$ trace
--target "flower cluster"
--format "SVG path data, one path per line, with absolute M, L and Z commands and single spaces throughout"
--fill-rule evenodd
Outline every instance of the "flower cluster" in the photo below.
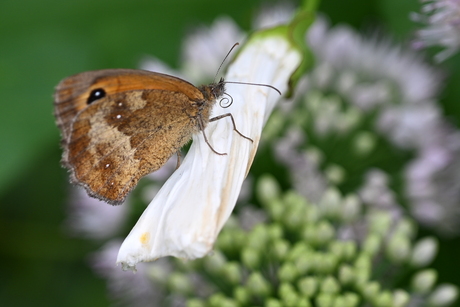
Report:
M 289 168 L 292 184 L 301 194 L 314 201 L 318 200 L 329 184 L 337 185 L 344 192 L 356 192 L 370 183 L 368 173 L 377 170 L 386 176 L 389 185 L 399 181 L 391 201 L 397 205 L 406 205 L 418 221 L 445 234 L 459 233 L 458 222 L 460 216 L 459 201 L 457 169 L 460 153 L 460 132 L 451 126 L 443 116 L 435 99 L 442 77 L 438 71 L 424 62 L 420 57 L 389 42 L 361 37 L 353 30 L 345 26 L 329 27 L 325 19 L 319 18 L 309 32 L 309 41 L 316 58 L 316 65 L 297 94 L 300 103 L 274 113 L 267 127 L 267 143 L 273 144 L 276 158 Z M 401 179 L 401 169 L 405 173 Z
M 460 50 L 460 1 L 456 0 L 421 0 L 425 4 L 422 6 L 421 13 L 412 13 L 410 18 L 414 21 L 425 24 L 426 28 L 416 31 L 416 38 L 413 43 L 413 48 L 418 49 L 425 48 L 431 46 L 439 46 L 446 49 L 439 53 L 435 57 L 436 62 L 440 62 L 445 60 Z
M 448 284 L 435 287 L 436 274 L 434 270 L 425 268 L 435 256 L 437 248 L 436 239 L 429 237 L 414 242 L 415 230 L 413 221 L 407 218 L 392 219 L 390 212 L 374 207 L 369 210 L 364 208 L 356 195 L 341 196 L 336 189 L 328 189 L 318 205 L 311 204 L 296 192 L 281 193 L 277 182 L 270 176 L 262 176 L 257 185 L 257 194 L 269 221 L 256 224 L 249 232 L 243 231 L 236 221 L 227 225 L 217 242 L 215 254 L 193 264 L 193 271 L 201 270 L 202 280 L 208 280 L 208 289 L 216 289 L 208 299 L 189 299 L 187 306 L 193 307 L 218 306 L 355 306 L 368 304 L 374 306 L 419 306 L 419 301 L 430 301 L 435 307 L 456 299 L 457 288 Z M 412 286 L 405 288 L 392 288 L 398 279 L 401 266 L 410 266 Z M 185 268 L 183 278 L 188 274 Z M 190 288 L 194 284 L 189 280 Z
M 458 295 L 457 287 L 449 284 L 436 285 L 437 272 L 427 267 L 437 254 L 437 240 L 431 236 L 416 240 L 416 229 L 414 221 L 406 217 L 393 218 L 392 211 L 377 206 L 365 207 L 357 195 L 350 194 L 344 197 L 335 189 L 329 188 L 318 204 L 313 204 L 294 191 L 282 193 L 278 184 L 272 176 L 264 175 L 258 181 L 256 189 L 261 208 L 254 208 L 250 220 L 241 212 L 229 220 L 217 240 L 213 254 L 198 260 L 185 262 L 178 259 L 168 258 L 141 266 L 138 273 L 129 277 L 129 283 L 120 276 L 121 271 L 107 268 L 101 270 L 100 266 L 108 263 L 107 258 L 114 259 L 116 246 L 108 246 L 98 255 L 97 268 L 111 281 L 110 286 L 129 306 L 141 306 L 148 299 L 160 306 L 216 307 L 225 306 L 337 306 L 350 307 L 362 305 L 381 306 L 424 306 L 427 301 L 434 306 L 442 306 L 455 300 Z M 404 288 L 395 286 L 403 274 L 410 277 L 410 281 Z

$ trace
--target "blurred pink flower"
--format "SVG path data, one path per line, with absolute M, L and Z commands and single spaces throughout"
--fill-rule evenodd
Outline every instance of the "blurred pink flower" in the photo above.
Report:
M 120 230 L 129 214 L 128 198 L 123 205 L 117 206 L 112 206 L 102 201 L 88 196 L 85 190 L 79 187 L 72 187 L 68 217 L 65 223 L 65 226 L 72 234 L 92 239 L 106 239 L 114 236 Z
M 460 0 L 422 0 L 423 4 L 421 9 L 421 13 L 412 13 L 410 16 L 412 20 L 426 25 L 426 27 L 416 32 L 416 38 L 413 43 L 413 48 L 418 49 L 425 48 L 431 46 L 438 46 L 446 48 L 435 56 L 435 60 L 438 62 L 442 62 L 460 50 Z

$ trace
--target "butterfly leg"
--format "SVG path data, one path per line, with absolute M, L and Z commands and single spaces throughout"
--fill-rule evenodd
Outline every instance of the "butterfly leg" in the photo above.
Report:
M 180 167 L 181 163 L 181 155 L 179 150 L 176 152 L 177 158 L 176 170 Z
M 242 137 L 252 142 L 254 141 L 250 138 L 244 135 L 238 130 L 237 130 L 235 122 L 233 117 L 231 113 L 227 113 L 222 115 L 220 115 L 212 118 L 208 121 L 210 122 L 214 121 L 219 120 L 226 117 L 230 117 L 232 121 L 234 131 L 236 132 Z
M 205 141 L 213 152 L 219 155 L 227 155 L 227 153 L 220 153 L 215 150 L 211 145 L 208 140 L 206 135 L 204 131 L 204 125 L 202 121 L 201 117 L 199 117 L 198 120 L 199 129 L 202 131 L 204 138 Z

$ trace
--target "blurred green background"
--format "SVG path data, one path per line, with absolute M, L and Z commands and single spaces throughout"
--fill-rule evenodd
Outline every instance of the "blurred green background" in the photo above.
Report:
M 230 1 L 202 0 L 179 1 L 175 0 L 145 0 L 59 1 L 55 0 L 29 1 L 1 0 L 0 5 L 0 90 L 2 101 L 0 109 L 0 260 L 0 306 L 107 306 L 106 286 L 103 280 L 95 276 L 87 265 L 87 255 L 98 248 L 97 243 L 69 237 L 62 227 L 66 216 L 67 174 L 60 166 L 59 132 L 55 126 L 52 107 L 52 96 L 55 86 L 62 78 L 82 71 L 106 68 L 136 68 L 141 56 L 154 55 L 174 67 L 178 64 L 183 37 L 195 26 L 209 24 L 218 16 L 229 15 L 245 30 L 249 30 L 255 12 L 266 2 L 239 0 Z M 416 26 L 408 18 L 409 11 L 420 11 L 418 0 L 323 0 L 320 9 L 335 23 L 347 23 L 361 31 L 377 29 L 398 40 L 407 40 Z M 440 271 L 439 280 L 460 284 L 459 272 L 451 268 L 457 263 L 459 239 L 442 241 L 440 254 L 434 266 Z M 460 90 L 455 85 L 459 79 L 459 61 L 451 60 L 444 67 L 454 73 L 441 97 L 445 113 L 457 126 L 460 116 Z

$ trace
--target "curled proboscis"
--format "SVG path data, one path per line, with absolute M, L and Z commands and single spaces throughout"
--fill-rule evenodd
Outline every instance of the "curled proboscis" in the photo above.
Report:
M 233 102 L 233 97 L 230 95 L 226 93 L 223 94 L 229 97 L 224 97 L 219 101 L 219 105 L 223 108 L 227 108 L 231 106 Z

